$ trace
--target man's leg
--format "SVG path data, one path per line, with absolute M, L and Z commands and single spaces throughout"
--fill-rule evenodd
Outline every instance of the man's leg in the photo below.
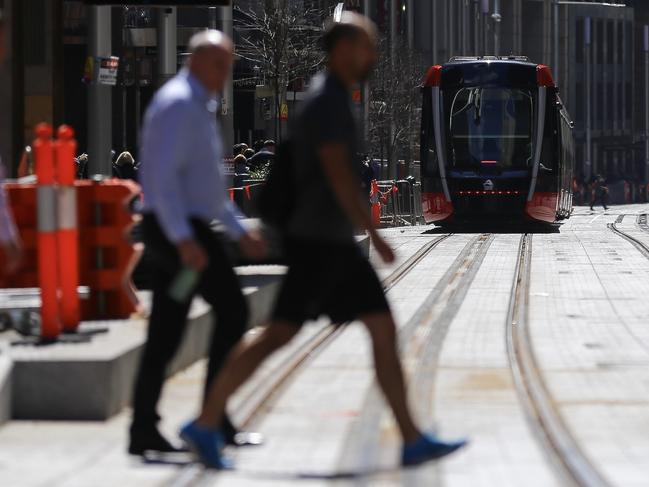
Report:
M 371 337 L 375 368 L 378 382 L 393 412 L 405 443 L 412 443 L 421 435 L 415 424 L 407 403 L 407 395 L 401 363 L 397 350 L 396 327 L 390 312 L 381 312 L 358 317 L 368 329 Z
M 210 386 L 215 376 L 221 369 L 228 355 L 245 333 L 249 316 L 247 303 L 241 289 L 241 285 L 223 248 L 221 242 L 209 235 L 205 239 L 204 245 L 209 248 L 210 264 L 204 273 L 199 286 L 198 291 L 214 310 L 216 321 L 212 334 L 209 352 L 209 357 L 204 388 L 203 403 L 207 398 Z M 237 430 L 225 414 L 221 428 L 228 443 L 234 444 Z
M 154 284 L 152 308 L 149 323 L 147 340 L 140 364 L 135 387 L 133 405 L 133 421 L 131 427 L 131 443 L 129 449 L 130 453 L 141 454 L 145 449 L 162 450 L 167 450 L 156 428 L 156 424 L 159 419 L 156 409 L 164 381 L 167 367 L 177 350 L 186 326 L 186 317 L 190 303 L 180 304 L 172 300 L 167 293 L 174 276 L 164 271 L 159 270 L 154 272 Z
M 223 368 L 213 381 L 202 412 L 197 421 L 201 427 L 215 429 L 222 423 L 228 398 L 244 383 L 271 354 L 291 341 L 300 328 L 294 324 L 288 323 L 271 323 L 256 337 L 250 342 L 239 342 L 225 363 Z

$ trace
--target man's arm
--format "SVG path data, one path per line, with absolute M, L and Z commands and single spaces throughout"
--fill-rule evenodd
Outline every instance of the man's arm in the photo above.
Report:
M 333 191 L 338 202 L 346 215 L 356 226 L 368 232 L 375 247 L 385 262 L 389 263 L 394 261 L 394 255 L 391 249 L 377 232 L 373 225 L 370 214 L 359 196 L 359 190 L 360 182 L 351 169 L 351 155 L 342 143 L 324 143 L 318 151 L 319 158 L 330 187 Z

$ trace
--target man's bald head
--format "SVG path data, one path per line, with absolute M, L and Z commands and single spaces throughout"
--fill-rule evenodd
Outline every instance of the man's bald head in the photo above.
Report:
M 231 73 L 234 55 L 234 45 L 232 40 L 228 36 L 221 32 L 216 30 L 205 30 L 196 34 L 190 39 L 189 46 L 190 56 L 188 60 L 188 67 L 192 74 L 197 77 L 209 92 L 222 92 Z

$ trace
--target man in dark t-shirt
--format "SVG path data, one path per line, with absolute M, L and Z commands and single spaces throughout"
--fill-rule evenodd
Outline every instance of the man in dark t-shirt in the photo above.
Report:
M 223 468 L 222 435 L 217 429 L 223 418 L 227 399 L 256 369 L 269 355 L 292 339 L 306 320 L 327 314 L 335 324 L 358 320 L 366 325 L 371 339 L 378 382 L 393 412 L 404 441 L 401 458 L 402 465 L 413 465 L 446 455 L 462 447 L 465 441 L 442 442 L 435 435 L 423 433 L 415 424 L 409 409 L 401 364 L 396 347 L 396 326 L 376 273 L 355 242 L 354 228 L 367 230 L 377 252 L 386 263 L 394 262 L 394 253 L 373 227 L 367 207 L 361 196 L 359 171 L 354 159 L 357 152 L 358 136 L 351 106 L 350 91 L 368 76 L 376 62 L 376 28 L 370 20 L 358 14 L 344 12 L 340 20 L 327 26 L 323 41 L 328 57 L 328 69 L 315 77 L 293 130 L 295 153 L 293 185 L 296 193 L 295 210 L 288 221 L 287 240 L 288 271 L 279 294 L 270 324 L 251 341 L 239 345 L 215 380 L 200 417 L 184 426 L 180 434 L 208 467 Z

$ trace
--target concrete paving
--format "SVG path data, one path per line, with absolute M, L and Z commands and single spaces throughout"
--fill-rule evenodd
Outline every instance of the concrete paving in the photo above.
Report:
M 321 350 L 311 356 L 251 425 L 268 436 L 265 446 L 229 452 L 237 462 L 237 471 L 221 473 L 206 472 L 197 465 L 145 465 L 125 455 L 128 409 L 104 422 L 11 421 L 0 430 L 0 486 L 229 486 L 346 485 L 543 486 L 566 485 L 536 433 L 512 377 L 506 346 L 506 328 L 520 233 L 491 235 L 455 234 L 441 242 L 387 294 L 399 325 L 400 343 L 416 415 L 424 426 L 435 429 L 445 437 L 470 436 L 471 446 L 449 459 L 406 471 L 397 468 L 399 441 L 397 430 L 373 379 L 372 360 L 366 334 L 359 322 L 350 325 Z M 612 223 L 649 246 L 649 235 L 636 216 L 649 211 L 649 205 L 612 207 L 607 213 L 579 208 L 557 233 L 538 233 L 533 236 L 528 321 L 534 354 L 543 383 L 567 431 L 587 459 L 612 486 L 646 486 L 649 473 L 649 349 L 649 258 L 607 226 Z M 161 408 L 163 430 L 170 435 L 197 410 L 204 367 L 203 361 L 175 375 L 168 383 Z M 276 372 L 327 325 L 317 321 L 308 325 L 295 342 L 272 358 L 232 400 L 232 415 L 240 420 L 248 416 L 257 396 L 264 395 Z M 440 234 L 423 234 L 428 228 L 386 229 L 385 234 L 402 262 Z M 375 262 L 380 275 L 386 277 L 391 269 Z

